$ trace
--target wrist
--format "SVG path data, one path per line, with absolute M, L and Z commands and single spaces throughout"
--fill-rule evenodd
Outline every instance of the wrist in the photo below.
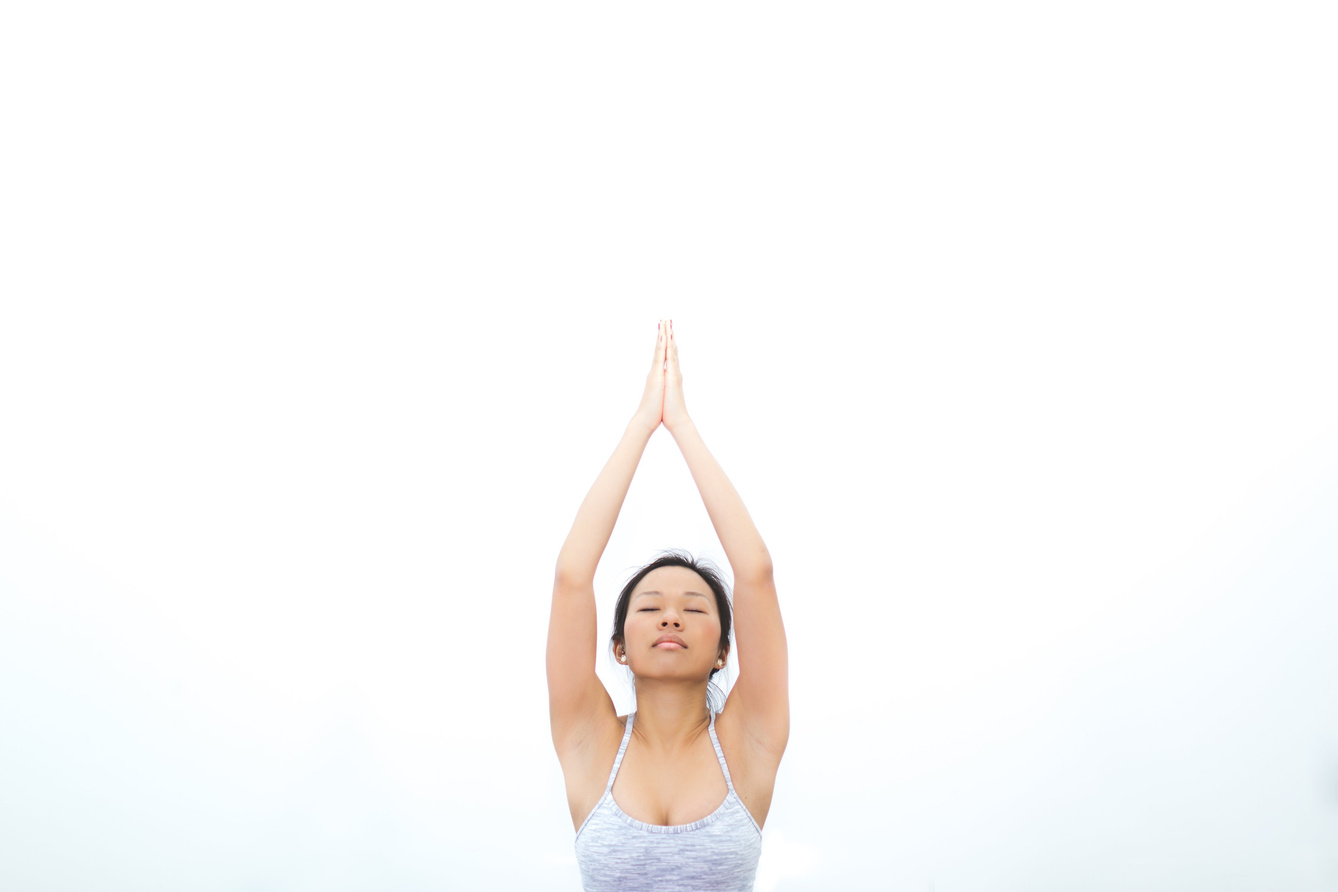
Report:
M 628 422 L 627 432 L 638 434 L 644 436 L 647 440 L 654 433 L 661 423 L 659 419 L 651 419 L 637 414 Z
M 684 414 L 670 422 L 667 418 L 664 422 L 665 427 L 669 430 L 672 435 L 676 436 L 680 433 L 692 429 L 694 425 L 691 419 L 688 415 Z

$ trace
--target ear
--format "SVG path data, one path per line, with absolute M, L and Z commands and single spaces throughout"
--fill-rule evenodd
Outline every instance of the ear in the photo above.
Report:
M 613 643 L 613 650 L 615 661 L 620 665 L 627 666 L 628 662 L 625 647 L 625 640 L 621 639 L 615 639 Z
M 717 662 L 717 668 L 723 668 L 723 664 L 727 664 L 730 652 L 728 646 L 727 648 L 722 649 L 718 655 Z

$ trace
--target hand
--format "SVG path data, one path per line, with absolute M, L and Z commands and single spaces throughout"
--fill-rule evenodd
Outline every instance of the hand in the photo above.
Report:
M 662 423 L 665 391 L 665 379 L 667 358 L 666 353 L 669 340 L 669 322 L 661 319 L 657 338 L 654 357 L 640 404 L 634 417 L 635 421 L 645 426 L 652 432 Z
M 668 323 L 668 340 L 666 352 L 666 367 L 664 377 L 664 394 L 661 418 L 663 423 L 671 432 L 681 423 L 690 421 L 685 405 L 682 387 L 682 375 L 679 365 L 676 341 L 673 331 L 672 319 Z

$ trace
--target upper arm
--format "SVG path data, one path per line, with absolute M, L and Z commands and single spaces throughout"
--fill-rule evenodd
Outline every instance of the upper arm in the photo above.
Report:
M 546 659 L 552 737 L 559 759 L 565 762 L 569 754 L 583 746 L 602 725 L 617 721 L 616 711 L 611 698 L 595 671 L 597 624 L 593 582 L 571 582 L 560 577 L 555 580 L 548 636 Z
M 738 677 L 729 694 L 727 712 L 754 747 L 779 758 L 788 741 L 789 726 L 788 671 L 788 650 L 773 575 L 768 568 L 763 572 L 736 577 L 734 589 L 734 626 L 740 666 Z

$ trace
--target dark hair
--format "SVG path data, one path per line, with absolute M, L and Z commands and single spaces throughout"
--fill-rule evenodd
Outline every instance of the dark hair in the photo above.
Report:
M 720 636 L 718 648 L 722 651 L 728 650 L 732 619 L 728 588 L 719 570 L 709 561 L 696 558 L 686 551 L 665 550 L 656 558 L 638 570 L 628 581 L 620 592 L 615 608 L 613 632 L 610 641 L 611 649 L 624 640 L 626 620 L 632 593 L 645 576 L 659 568 L 672 566 L 688 568 L 698 574 L 707 584 L 714 595 L 720 619 Z M 713 677 L 720 670 L 713 667 L 709 677 Z

